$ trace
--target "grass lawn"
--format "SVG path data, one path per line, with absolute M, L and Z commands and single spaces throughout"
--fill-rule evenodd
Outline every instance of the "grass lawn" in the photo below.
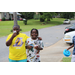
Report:
M 63 62 L 71 62 L 71 57 L 62 57 L 64 58 L 60 61 Z
M 63 18 L 54 18 L 49 22 L 47 23 L 45 20 L 46 25 L 40 25 L 43 23 L 39 21 L 41 20 L 33 20 L 35 19 L 28 20 L 27 25 L 24 25 L 23 21 L 18 21 L 18 25 L 20 25 L 20 28 L 23 30 L 20 32 L 24 32 L 29 31 L 33 28 L 35 28 L 39 29 L 53 26 L 62 24 L 64 20 Z M 12 30 L 13 24 L 14 26 L 14 21 L 0 21 L 0 37 L 5 36 L 6 36 L 11 33 L 10 30 Z

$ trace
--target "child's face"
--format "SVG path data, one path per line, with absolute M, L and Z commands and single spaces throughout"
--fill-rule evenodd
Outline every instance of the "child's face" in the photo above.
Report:
M 16 31 L 18 35 L 20 30 L 19 27 L 15 26 L 14 28 L 13 26 L 13 31 Z
M 32 39 L 36 39 L 38 35 L 36 31 L 37 30 L 33 30 L 31 34 L 32 38 Z

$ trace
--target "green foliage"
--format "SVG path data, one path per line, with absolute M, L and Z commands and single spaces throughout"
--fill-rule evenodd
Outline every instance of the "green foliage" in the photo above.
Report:
M 11 20 L 10 16 L 9 19 L 10 20 Z
M 34 19 L 40 19 L 40 14 L 34 14 Z
M 46 16 L 42 15 L 40 17 L 40 22 L 44 22 L 45 21 L 45 17 Z
M 40 18 L 40 22 L 44 22 L 45 20 L 46 19 Z
M 4 18 L 3 16 L 2 21 L 5 21 L 5 17 Z
M 34 14 L 34 12 L 18 12 L 22 14 L 22 16 L 21 17 L 26 19 L 27 20 L 23 21 L 25 25 L 27 25 L 27 21 L 28 19 L 32 19 Z
M 46 18 L 48 22 L 49 21 L 53 18 L 53 15 L 55 15 L 55 12 L 40 12 L 41 18 L 40 16 L 40 21 L 43 22 L 45 21 Z
M 27 25 L 27 20 L 23 20 L 24 24 Z
M 21 17 L 27 19 L 33 19 L 34 16 L 34 12 L 19 12 L 22 14 Z
M 62 18 L 70 19 L 75 17 L 74 16 L 75 12 L 62 12 L 61 15 Z

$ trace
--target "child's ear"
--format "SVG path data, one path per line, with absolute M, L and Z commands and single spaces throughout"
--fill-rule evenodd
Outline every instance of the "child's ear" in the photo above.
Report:
M 13 30 L 9 30 L 12 32 L 13 32 Z
M 22 31 L 22 29 L 19 30 Z

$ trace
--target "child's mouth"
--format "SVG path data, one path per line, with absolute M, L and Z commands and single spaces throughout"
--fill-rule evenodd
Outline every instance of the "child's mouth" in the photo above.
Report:
M 38 36 L 34 35 L 31 37 L 35 38 Z

